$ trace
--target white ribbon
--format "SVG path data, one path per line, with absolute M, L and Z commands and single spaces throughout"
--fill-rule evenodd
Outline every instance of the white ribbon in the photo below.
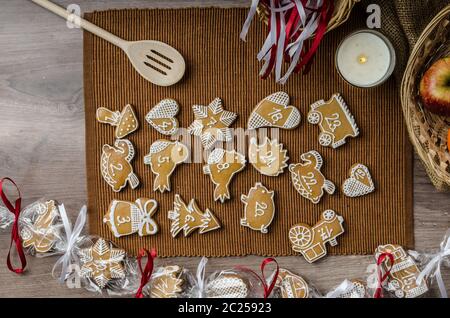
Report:
M 259 5 L 259 0 L 252 0 L 251 8 L 250 9 L 248 15 L 241 31 L 240 36 L 241 40 L 246 41 L 246 36 L 248 32 L 249 28 L 255 14 L 256 14 L 258 3 Z
M 66 280 L 67 270 L 73 257 L 77 258 L 73 251 L 75 246 L 86 223 L 87 207 L 83 206 L 80 211 L 73 229 L 72 228 L 71 223 L 67 215 L 67 213 L 63 204 L 58 206 L 59 210 L 66 234 L 67 244 L 66 250 L 64 254 L 58 259 L 53 268 L 52 275 L 60 264 L 62 266 L 59 280 L 62 284 Z
M 198 291 L 198 298 L 203 298 L 204 289 L 205 277 L 205 268 L 208 261 L 208 258 L 204 257 L 203 256 L 198 265 L 196 273 L 196 280 Z
M 352 289 L 353 287 L 353 283 L 350 281 L 346 279 L 338 286 L 333 290 L 327 293 L 325 297 L 328 298 L 337 298 L 342 295 L 346 293 Z
M 418 276 L 416 280 L 416 284 L 418 285 L 422 284 L 423 280 L 431 275 L 436 279 L 441 296 L 441 298 L 448 298 L 448 297 L 444 281 L 443 282 L 441 271 L 440 269 L 441 263 L 445 257 L 450 257 L 450 231 L 448 231 L 445 239 L 440 245 L 440 251 L 432 257 L 432 258 Z

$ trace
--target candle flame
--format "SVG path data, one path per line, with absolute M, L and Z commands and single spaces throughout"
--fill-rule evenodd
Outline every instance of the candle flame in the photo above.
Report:
M 358 62 L 361 64 L 365 64 L 368 60 L 367 56 L 363 55 L 360 55 L 358 58 Z

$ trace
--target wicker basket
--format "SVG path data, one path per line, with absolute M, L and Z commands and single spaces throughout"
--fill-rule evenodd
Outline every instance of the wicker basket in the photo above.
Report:
M 419 95 L 419 82 L 425 70 L 436 60 L 444 56 L 450 56 L 450 5 L 445 8 L 430 22 L 421 35 L 413 49 L 407 64 L 401 85 L 401 102 L 407 127 L 411 141 L 418 155 L 423 163 L 432 182 L 439 191 L 450 190 L 450 155 L 447 149 L 447 134 L 450 127 L 450 118 L 445 118 L 431 113 L 423 108 Z
M 333 15 L 329 22 L 327 29 L 327 32 L 334 29 L 345 22 L 349 17 L 352 9 L 355 3 L 361 0 L 335 0 L 335 6 Z M 257 11 L 259 15 L 261 21 L 267 24 L 269 17 L 269 9 L 264 5 L 260 3 L 258 6 Z

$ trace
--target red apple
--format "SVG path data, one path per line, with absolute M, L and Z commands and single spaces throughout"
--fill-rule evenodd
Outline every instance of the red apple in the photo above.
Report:
M 426 109 L 433 113 L 445 116 L 450 116 L 450 57 L 446 57 L 438 60 L 426 71 L 421 80 L 420 85 L 420 94 L 423 103 Z

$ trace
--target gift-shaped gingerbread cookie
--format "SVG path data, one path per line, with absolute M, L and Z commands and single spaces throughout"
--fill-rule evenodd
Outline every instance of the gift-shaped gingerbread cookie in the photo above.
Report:
M 259 103 L 255 108 L 249 117 L 248 126 L 249 129 L 256 129 L 262 127 L 274 127 L 288 129 L 292 129 L 298 126 L 300 122 L 301 116 L 299 111 L 296 107 L 289 105 L 289 94 L 282 92 L 278 92 L 268 96 L 261 101 Z
M 125 278 L 125 271 L 123 262 L 126 254 L 124 250 L 113 247 L 112 243 L 106 241 L 102 238 L 99 238 L 93 245 L 87 248 L 80 249 L 78 252 L 82 266 L 80 272 L 80 277 L 89 278 L 93 280 L 97 286 L 101 289 L 105 288 L 111 280 L 120 279 Z
M 96 117 L 99 122 L 109 124 L 116 127 L 115 134 L 116 138 L 120 139 L 137 130 L 139 126 L 137 118 L 131 105 L 127 104 L 121 112 L 117 111 L 112 111 L 104 107 L 98 108 L 96 112 Z
M 265 186 L 258 182 L 252 187 L 247 195 L 242 195 L 241 200 L 245 205 L 245 216 L 240 220 L 240 224 L 254 230 L 259 231 L 262 233 L 268 233 L 268 228 L 272 222 L 275 214 L 274 191 L 268 190 Z
M 135 154 L 133 145 L 128 139 L 117 139 L 113 147 L 106 144 L 102 147 L 101 164 L 101 172 L 104 179 L 111 187 L 114 192 L 120 192 L 128 182 L 133 190 L 139 185 L 139 179 L 133 171 L 133 168 L 130 161 L 133 159 Z
M 182 230 L 185 237 L 192 233 L 193 231 L 198 230 L 200 234 L 221 228 L 220 222 L 208 208 L 205 212 L 201 211 L 194 199 L 193 199 L 187 204 L 183 201 L 181 197 L 175 194 L 174 209 L 168 212 L 168 218 L 172 221 L 170 230 L 173 237 L 176 237 Z
M 282 173 L 287 166 L 287 161 L 290 159 L 287 155 L 287 151 L 283 148 L 283 144 L 279 144 L 277 140 L 271 140 L 266 137 L 264 143 L 258 145 L 256 138 L 250 138 L 249 155 L 249 160 L 253 167 L 261 173 L 261 174 L 269 176 L 277 176 Z
M 207 164 L 203 168 L 203 173 L 209 175 L 212 181 L 215 185 L 214 196 L 214 200 L 219 200 L 223 203 L 226 199 L 230 199 L 229 185 L 234 175 L 245 168 L 246 161 L 244 156 L 235 151 L 228 151 L 218 148 L 213 150 L 208 157 Z
M 174 135 L 178 130 L 179 123 L 175 116 L 176 116 L 179 110 L 179 107 L 176 101 L 172 99 L 164 99 L 151 109 L 149 113 L 145 117 L 148 123 L 155 129 L 162 134 L 167 135 Z
M 229 126 L 237 119 L 237 114 L 223 109 L 221 98 L 217 98 L 207 106 L 197 105 L 192 106 L 195 118 L 194 122 L 188 127 L 188 131 L 195 136 L 199 136 L 205 149 L 211 149 L 217 141 L 224 142 L 228 142 L 232 140 L 232 132 Z
M 315 124 L 319 125 L 321 131 L 319 135 L 319 143 L 323 146 L 331 146 L 332 148 L 336 148 L 346 143 L 346 138 L 351 137 L 355 137 L 359 135 L 359 129 L 357 126 L 354 118 L 340 94 L 334 94 L 330 100 L 326 102 L 322 100 L 316 102 L 310 106 L 311 110 L 308 114 L 308 120 L 311 124 Z
M 151 145 L 149 153 L 144 158 L 144 164 L 150 165 L 152 171 L 155 175 L 153 190 L 155 191 L 159 190 L 161 193 L 165 191 L 170 191 L 170 175 L 175 171 L 176 166 L 186 161 L 189 157 L 189 150 L 184 144 L 178 141 L 157 140 Z
M 110 205 L 108 211 L 103 218 L 103 222 L 107 224 L 110 229 L 113 233 L 115 237 L 120 237 L 137 233 L 141 236 L 152 235 L 158 233 L 158 226 L 152 217 L 156 211 L 158 206 L 156 201 L 152 199 L 142 198 L 132 202 L 117 200 L 113 200 Z
M 34 221 L 23 220 L 23 226 L 20 232 L 23 247 L 27 248 L 29 247 L 33 247 L 37 253 L 45 253 L 50 251 L 54 245 L 57 239 L 57 231 L 54 225 L 54 220 L 58 217 L 59 213 L 54 200 L 49 200 L 44 203 L 42 202 L 36 204 L 29 207 L 31 209 L 35 209 L 37 217 Z
M 323 160 L 320 154 L 316 151 L 310 151 L 301 155 L 302 163 L 294 164 L 289 164 L 289 170 L 291 173 L 291 179 L 296 190 L 304 197 L 316 204 L 320 201 L 325 191 L 329 194 L 333 194 L 335 190 L 335 185 L 330 181 L 325 178 L 321 171 Z
M 175 265 L 173 266 L 167 266 L 158 268 L 152 276 L 150 282 L 149 291 L 150 297 L 155 298 L 175 298 L 183 291 L 182 286 L 184 282 L 180 277 L 182 271 L 181 267 Z
M 382 245 L 377 248 L 375 252 L 375 257 L 377 261 L 381 253 L 388 253 L 392 255 L 394 260 L 393 264 L 390 263 L 390 259 L 386 258 L 382 264 L 385 272 L 386 272 L 390 269 L 387 281 L 387 290 L 393 292 L 397 298 L 415 298 L 422 295 L 428 291 L 428 287 L 425 279 L 418 281 L 420 271 L 412 257 L 406 253 L 406 251 L 399 245 L 388 244 L 386 245 Z
M 291 242 L 293 250 L 302 254 L 309 263 L 312 263 L 323 257 L 328 253 L 325 245 L 328 241 L 332 247 L 338 244 L 336 238 L 340 235 L 344 233 L 343 222 L 344 222 L 343 217 L 338 215 L 332 210 L 327 210 L 322 213 L 321 220 L 312 227 L 302 223 L 292 226 L 289 232 L 289 238 Z

